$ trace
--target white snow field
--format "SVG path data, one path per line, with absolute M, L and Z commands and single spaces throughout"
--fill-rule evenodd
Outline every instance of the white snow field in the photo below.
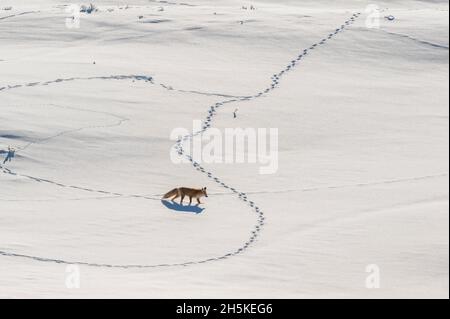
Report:
M 0 0 L 0 155 L 3 160 L 9 145 L 17 149 L 16 157 L 0 167 L 0 298 L 228 298 L 449 298 L 449 108 L 448 1 L 296 1 L 292 0 L 236 1 L 93 1 L 98 11 L 81 14 L 80 28 L 73 28 L 66 9 L 72 1 L 39 0 L 35 1 Z M 174 164 L 169 156 L 175 142 L 169 138 L 173 128 L 192 128 L 194 119 L 205 120 L 211 110 L 210 125 L 217 128 L 279 128 L 279 169 L 275 174 L 259 175 L 259 164 Z M 160 196 L 176 186 L 208 187 L 209 195 L 200 206 L 176 210 L 161 203 Z M 372 28 L 366 7 L 376 3 L 381 16 L 380 28 Z

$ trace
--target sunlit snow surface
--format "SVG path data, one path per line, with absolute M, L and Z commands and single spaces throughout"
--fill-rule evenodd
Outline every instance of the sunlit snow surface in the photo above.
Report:
M 269 298 L 340 297 L 448 297 L 448 180 L 448 1 L 442 1 L 254 1 L 134 1 L 118 5 L 116 1 L 95 1 L 98 11 L 81 15 L 80 28 L 68 28 L 66 7 L 71 1 L 24 1 L 0 0 L 0 154 L 3 159 L 9 144 L 18 150 L 15 159 L 0 168 L 0 297 L 173 297 L 265 297 Z M 279 168 L 276 174 L 259 175 L 259 164 L 203 164 L 210 177 L 189 164 L 175 165 L 169 157 L 174 141 L 168 137 L 175 127 L 191 129 L 194 119 L 205 120 L 212 105 L 231 99 L 215 112 L 211 125 L 218 128 L 279 128 Z M 176 186 L 208 187 L 210 195 L 198 209 L 182 209 L 160 203 L 160 196 Z M 66 288 L 72 270 L 66 263 L 77 263 L 80 273 L 80 289 Z M 369 3 L 379 4 L 380 28 L 370 28 Z M 378 268 L 380 288 L 369 289 L 371 272 Z M 239 108 L 237 119 L 232 118 L 234 109 Z

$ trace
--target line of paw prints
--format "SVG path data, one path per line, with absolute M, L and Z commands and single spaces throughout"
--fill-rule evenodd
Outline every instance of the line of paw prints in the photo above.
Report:
M 264 225 L 265 217 L 263 211 L 253 201 L 249 200 L 246 193 L 240 192 L 234 188 L 228 185 L 208 171 L 197 162 L 193 158 L 191 155 L 185 154 L 183 147 L 183 142 L 191 139 L 203 133 L 210 128 L 215 115 L 217 114 L 217 110 L 227 104 L 242 101 L 246 101 L 256 99 L 278 87 L 282 76 L 293 69 L 308 53 L 310 50 L 314 50 L 317 46 L 322 45 L 342 31 L 348 26 L 354 23 L 356 19 L 360 16 L 360 13 L 355 13 L 338 28 L 333 32 L 319 42 L 314 44 L 298 55 L 296 59 L 292 60 L 289 65 L 278 73 L 273 75 L 271 78 L 272 82 L 270 86 L 263 91 L 251 96 L 230 99 L 216 103 L 210 107 L 201 130 L 192 134 L 184 136 L 176 142 L 175 148 L 180 156 L 185 156 L 191 163 L 196 170 L 204 174 L 222 187 L 229 190 L 238 195 L 239 199 L 247 204 L 256 212 L 258 216 L 257 223 L 254 228 L 248 241 L 240 248 L 234 252 L 226 255 L 221 258 L 216 258 L 213 260 L 221 259 L 225 257 L 233 256 L 242 252 L 246 249 L 256 240 Z
M 272 76 L 272 83 L 269 88 L 253 96 L 235 98 L 216 103 L 210 108 L 202 129 L 198 132 L 185 136 L 178 140 L 174 146 L 180 156 L 184 156 L 191 162 L 195 169 L 205 174 L 215 182 L 237 195 L 239 199 L 245 203 L 257 213 L 258 218 L 250 237 L 242 246 L 234 251 L 218 257 L 214 257 L 198 261 L 194 261 L 181 263 L 164 264 L 144 265 L 134 264 L 136 265 L 123 265 L 103 264 L 83 262 L 74 262 L 63 260 L 40 257 L 0 251 L 0 255 L 32 259 L 37 261 L 46 262 L 52 262 L 60 264 L 73 264 L 84 265 L 93 267 L 116 268 L 128 269 L 131 268 L 150 268 L 169 267 L 186 266 L 205 263 L 222 260 L 240 254 L 248 248 L 258 237 L 265 223 L 265 217 L 263 212 L 253 201 L 249 200 L 247 194 L 239 191 L 225 183 L 204 168 L 189 155 L 185 154 L 182 143 L 204 132 L 209 128 L 218 108 L 230 103 L 255 99 L 273 90 L 277 87 L 282 76 L 287 72 L 293 69 L 303 57 L 307 55 L 309 51 L 314 49 L 319 45 L 325 44 L 327 40 L 332 38 L 345 29 L 345 27 L 353 23 L 360 13 L 356 13 L 340 27 L 319 42 L 306 49 L 294 60 L 292 60 L 288 66 L 277 74 Z M 69 187 L 81 189 L 88 191 L 96 191 L 86 188 L 80 188 L 76 186 L 68 186 L 61 184 L 59 185 L 63 187 Z M 39 182 L 52 182 L 40 179 Z M 10 175 L 15 173 L 8 172 Z M 32 178 L 30 175 L 25 177 Z

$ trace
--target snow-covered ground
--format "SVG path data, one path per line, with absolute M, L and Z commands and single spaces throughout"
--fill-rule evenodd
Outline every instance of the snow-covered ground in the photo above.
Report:
M 17 149 L 16 157 L 0 169 L 0 298 L 92 297 L 203 297 L 330 298 L 430 297 L 449 298 L 449 214 L 448 1 L 274 1 L 128 1 L 93 1 L 99 11 L 81 15 L 80 28 L 66 27 L 68 1 L 39 0 L 35 1 L 0 0 L 0 151 L 3 158 L 9 144 Z M 212 105 L 232 99 L 214 112 L 212 127 L 279 128 L 279 168 L 276 174 L 260 175 L 256 164 L 203 164 L 210 177 L 188 164 L 173 164 L 169 153 L 175 141 L 168 139 L 173 128 L 191 128 L 194 119 L 205 120 Z M 159 197 L 176 186 L 208 187 L 210 195 L 198 208 L 165 207 Z M 380 28 L 368 28 L 367 4 L 378 4 L 381 17 Z M 66 282 L 79 270 L 80 289 L 69 289 Z M 380 287 L 371 289 L 366 285 L 378 272 Z M 214 178 L 246 195 L 239 196 L 216 182 Z M 394 21 L 383 19 L 392 14 Z

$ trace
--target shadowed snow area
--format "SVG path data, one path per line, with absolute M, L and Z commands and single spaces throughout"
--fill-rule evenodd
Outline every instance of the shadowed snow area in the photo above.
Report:
M 0 297 L 151 297 L 192 298 L 429 297 L 448 298 L 449 223 L 448 204 L 448 119 L 448 1 L 393 1 L 375 2 L 350 0 L 328 1 L 260 0 L 249 3 L 238 1 L 134 1 L 118 5 L 116 1 L 95 1 L 95 11 L 80 14 L 80 28 L 71 28 L 71 13 L 65 12 L 71 1 L 2 1 L 0 10 Z M 176 141 L 169 138 L 174 127 L 192 130 L 193 120 L 204 120 L 206 128 L 279 128 L 279 169 L 275 174 L 259 175 L 260 164 L 174 164 L 169 155 Z M 207 187 L 209 195 L 199 206 L 160 201 L 162 195 L 177 186 Z M 80 267 L 81 289 L 66 289 L 66 266 L 74 263 Z M 380 272 L 380 288 L 367 289 L 368 265 L 376 265 Z M 368 28 L 367 4 L 378 4 L 380 28 Z M 17 150 L 14 159 L 2 165 L 10 145 Z

